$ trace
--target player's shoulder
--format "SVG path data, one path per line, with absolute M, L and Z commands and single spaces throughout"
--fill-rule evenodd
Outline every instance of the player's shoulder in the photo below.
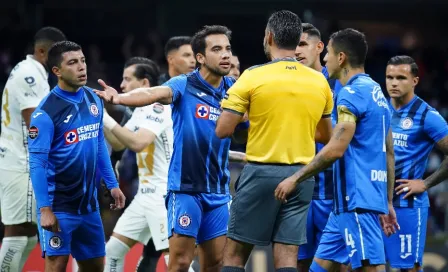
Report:
M 38 69 L 37 66 L 32 63 L 30 59 L 25 59 L 18 63 L 14 67 L 11 71 L 9 76 L 8 81 L 11 82 L 30 85 L 32 87 L 37 84 L 44 84 L 48 85 L 48 82 L 45 80 L 41 80 L 42 78 Z
M 236 81 L 236 79 L 232 77 L 228 76 L 224 76 L 223 78 L 224 82 L 225 85 L 229 87 L 233 85 Z
M 139 107 L 134 110 L 134 114 L 138 114 L 139 115 L 143 114 L 145 115 L 158 114 L 162 115 L 171 114 L 171 106 L 169 105 L 164 105 L 160 103 L 155 103 L 143 107 Z

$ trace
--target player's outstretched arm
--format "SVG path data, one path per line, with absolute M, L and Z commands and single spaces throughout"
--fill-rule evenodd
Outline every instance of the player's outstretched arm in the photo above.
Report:
M 448 136 L 445 136 L 444 138 L 437 142 L 437 147 L 444 153 L 445 157 L 440 166 L 434 173 L 427 177 L 424 181 L 420 180 L 412 180 L 402 179 L 396 181 L 401 184 L 395 189 L 397 195 L 404 193 L 407 193 L 404 197 L 405 199 L 412 196 L 412 195 L 421 193 L 431 188 L 448 179 Z
M 95 92 L 97 95 L 108 103 L 117 104 L 134 107 L 140 107 L 153 104 L 157 102 L 164 104 L 168 104 L 172 103 L 173 99 L 173 93 L 171 88 L 167 86 L 159 86 L 147 88 L 139 88 L 132 91 L 128 93 L 120 94 L 113 88 L 107 85 L 103 80 L 99 79 L 98 82 L 104 89 L 103 91 L 95 90 Z
M 338 123 L 334 129 L 334 133 L 328 143 L 314 158 L 310 163 L 291 176 L 280 183 L 275 190 L 275 198 L 284 202 L 289 194 L 294 190 L 299 183 L 317 174 L 330 166 L 338 159 L 342 157 L 353 137 L 356 129 L 356 118 L 346 107 L 341 107 L 338 111 Z
M 242 113 L 232 110 L 228 109 L 224 109 L 219 118 L 216 125 L 215 132 L 218 138 L 226 138 L 232 136 L 237 126 L 243 119 L 244 113 Z

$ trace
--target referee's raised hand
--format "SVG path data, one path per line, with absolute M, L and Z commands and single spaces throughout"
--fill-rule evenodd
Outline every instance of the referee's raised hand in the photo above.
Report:
M 116 104 L 120 104 L 120 101 L 118 92 L 112 87 L 108 85 L 101 79 L 99 79 L 98 82 L 104 89 L 103 91 L 98 90 L 94 90 L 97 95 L 105 101 L 109 103 Z

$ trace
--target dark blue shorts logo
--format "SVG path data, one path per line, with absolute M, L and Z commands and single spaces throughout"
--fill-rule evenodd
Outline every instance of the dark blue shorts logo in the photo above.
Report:
M 190 226 L 191 222 L 191 218 L 186 214 L 182 215 L 179 219 L 179 225 L 183 228 L 188 228 Z
M 50 238 L 49 242 L 49 246 L 53 249 L 57 249 L 61 248 L 62 244 L 62 239 L 58 236 L 54 236 Z

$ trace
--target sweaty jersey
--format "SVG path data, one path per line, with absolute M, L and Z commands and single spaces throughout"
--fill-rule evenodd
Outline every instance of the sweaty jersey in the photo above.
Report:
M 200 74 L 198 69 L 191 73 L 172 78 L 162 85 L 171 87 L 173 93 L 172 112 L 174 135 L 173 157 L 170 164 L 168 178 L 168 190 L 184 192 L 223 194 L 229 194 L 230 173 L 228 169 L 228 157 L 230 145 L 230 138 L 220 139 L 215 135 L 216 122 L 221 113 L 220 104 L 230 86 L 234 83 L 234 78 L 224 77 L 219 87 L 215 88 L 205 81 Z
M 157 135 L 153 142 L 142 151 L 136 154 L 137 158 L 139 181 L 139 187 L 138 194 L 144 195 L 157 192 L 161 194 L 166 194 L 167 188 L 168 169 L 172 154 L 173 138 L 173 124 L 171 118 L 171 107 L 157 103 L 147 106 L 135 109 L 130 120 L 126 123 L 125 127 L 134 132 L 140 129 L 145 129 Z
M 351 78 L 339 92 L 336 99 L 337 107 L 345 107 L 356 116 L 356 129 L 353 137 L 345 153 L 334 165 L 334 209 L 336 213 L 352 211 L 356 209 L 384 213 L 388 213 L 387 202 L 387 172 L 386 149 L 386 140 L 390 125 L 390 115 L 388 102 L 385 98 L 380 86 L 366 74 L 357 74 Z
M 315 175 L 315 184 L 313 196 L 313 199 L 333 199 L 333 166 L 332 166 Z M 323 67 L 322 73 L 328 81 L 333 94 L 334 102 L 340 89 L 342 87 L 339 81 L 334 79 L 330 79 L 328 74 L 327 67 Z M 333 108 L 332 117 L 331 115 L 333 127 L 335 126 L 337 118 L 337 114 L 336 107 Z M 316 143 L 316 155 L 324 146 L 324 144 Z
M 0 169 L 4 169 L 22 172 L 29 172 L 29 160 L 27 147 L 28 143 L 27 138 L 27 130 L 26 125 L 21 113 L 24 109 L 36 108 L 44 97 L 49 93 L 48 75 L 43 65 L 34 59 L 32 55 L 28 55 L 26 59 L 17 64 L 13 69 L 10 74 L 4 90 L 2 98 L 1 117 L 0 154 Z
M 103 103 L 89 87 L 82 87 L 76 92 L 68 92 L 61 89 L 57 86 L 52 91 L 40 104 L 33 113 L 29 130 L 30 173 L 38 208 L 49 206 L 55 212 L 62 212 L 78 214 L 84 214 L 98 210 L 96 182 L 102 175 L 108 189 L 114 188 L 118 186 L 111 164 L 106 144 L 104 139 L 102 119 L 103 113 Z
M 392 116 L 391 124 L 393 135 L 395 158 L 395 174 L 396 180 L 401 179 L 422 179 L 425 171 L 429 155 L 435 143 L 448 136 L 448 128 L 447 123 L 441 115 L 433 108 L 420 98 L 415 96 L 408 104 L 396 111 L 392 105 L 390 105 Z M 394 194 L 393 203 L 395 207 L 429 207 L 428 195 L 426 191 L 424 193 L 416 195 L 407 199 L 403 199 L 404 194 L 400 195 Z

